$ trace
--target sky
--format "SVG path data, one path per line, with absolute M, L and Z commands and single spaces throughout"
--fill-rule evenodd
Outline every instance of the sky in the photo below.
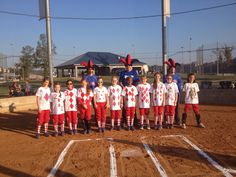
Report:
M 100 21 L 66 20 L 52 19 L 51 23 L 52 39 L 57 48 L 57 54 L 54 58 L 54 65 L 59 64 L 74 57 L 89 51 L 104 52 L 111 52 L 125 56 L 129 52 L 133 58 L 139 58 L 140 60 L 152 65 L 161 63 L 162 40 L 161 25 L 161 17 L 152 18 L 127 20 Z M 179 62 L 189 62 L 189 53 L 184 53 L 184 59 L 180 53 L 173 55 L 178 51 L 185 50 L 196 49 L 202 45 L 206 48 L 216 47 L 217 40 L 221 46 L 224 44 L 236 45 L 236 5 L 210 10 L 171 16 L 168 20 L 167 25 L 167 46 L 168 55 L 173 57 Z M 50 0 L 50 8 L 51 16 L 78 17 L 121 17 L 140 16 L 161 14 L 161 0 L 62 0 Z M 28 45 L 36 47 L 40 34 L 46 31 L 45 20 L 40 20 L 36 18 L 22 16 L 18 16 L 0 13 L 0 52 L 8 56 L 19 56 L 23 46 Z M 235 0 L 171 0 L 171 13 L 208 7 L 232 3 L 236 2 Z M 7 11 L 39 15 L 38 0 L 0 0 L 0 11 Z M 8 63 L 10 65 L 18 59 L 10 57 Z M 197 56 L 193 51 L 191 54 L 192 61 Z

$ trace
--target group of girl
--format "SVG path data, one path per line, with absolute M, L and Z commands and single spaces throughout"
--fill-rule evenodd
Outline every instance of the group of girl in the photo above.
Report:
M 121 87 L 118 83 L 118 78 L 114 75 L 111 80 L 111 85 L 108 89 L 104 86 L 102 77 L 98 77 L 97 84 L 94 90 L 90 89 L 85 78 L 81 80 L 81 87 L 78 89 L 74 88 L 73 80 L 67 80 L 66 85 L 66 90 L 62 93 L 60 83 L 54 83 L 54 89 L 51 93 L 49 86 L 49 79 L 47 78 L 43 79 L 43 84 L 37 91 L 36 95 L 38 108 L 37 129 L 36 138 L 40 138 L 40 130 L 42 125 L 44 125 L 44 135 L 49 137 L 48 130 L 48 125 L 51 113 L 54 127 L 54 136 L 64 136 L 65 115 L 66 117 L 70 134 L 76 134 L 78 121 L 77 113 L 78 111 L 83 124 L 83 130 L 84 134 L 91 134 L 91 107 L 94 106 L 97 124 L 99 132 L 104 132 L 106 123 L 106 113 L 107 109 L 110 109 L 111 124 L 111 130 L 115 129 L 115 119 L 117 123 L 117 130 L 120 130 L 120 120 L 122 107 L 124 107 L 126 118 L 127 130 L 134 130 L 134 119 L 136 108 L 139 108 L 140 122 L 140 129 L 144 129 L 144 121 L 145 119 L 147 129 L 150 129 L 149 116 L 150 109 L 153 108 L 154 114 L 154 129 L 162 130 L 163 114 L 165 112 L 165 121 L 168 128 L 172 129 L 174 120 L 175 108 L 178 99 L 179 91 L 176 83 L 173 82 L 172 75 L 167 75 L 166 78 L 167 82 L 165 84 L 161 82 L 161 74 L 157 72 L 154 75 L 154 82 L 150 85 L 147 81 L 147 76 L 141 76 L 141 83 L 136 86 L 132 85 L 132 77 L 127 77 L 127 86 Z M 184 85 L 183 90 L 185 94 L 185 103 L 184 112 L 182 118 L 182 124 L 183 128 L 186 128 L 186 120 L 188 111 L 192 106 L 196 116 L 197 122 L 199 127 L 204 127 L 200 119 L 198 100 L 198 85 L 195 81 L 195 74 L 189 74 L 188 78 L 188 82 Z

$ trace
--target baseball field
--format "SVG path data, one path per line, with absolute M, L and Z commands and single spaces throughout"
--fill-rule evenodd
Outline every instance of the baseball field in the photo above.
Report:
M 38 177 L 52 176 L 61 177 L 74 177 L 78 176 L 85 177 L 127 177 L 182 176 L 186 177 L 193 176 L 208 176 L 212 177 L 219 176 L 236 176 L 236 107 L 225 106 L 200 106 L 203 124 L 207 127 L 203 129 L 197 127 L 193 114 L 190 113 L 187 122 L 187 130 L 177 126 L 172 129 L 163 129 L 160 131 L 154 129 L 129 131 L 123 130 L 119 131 L 115 130 L 111 131 L 108 130 L 104 133 L 98 133 L 94 124 L 92 135 L 83 135 L 81 125 L 77 135 L 69 135 L 67 134 L 63 137 L 42 137 L 39 139 L 35 139 L 35 123 L 37 115 L 36 111 L 21 112 L 0 114 L 0 176 Z M 107 126 L 109 127 L 110 121 L 109 112 L 107 112 Z M 50 129 L 50 133 L 53 134 L 53 128 L 51 123 Z M 180 105 L 180 112 L 183 112 L 183 105 Z M 152 112 L 149 119 L 153 120 Z

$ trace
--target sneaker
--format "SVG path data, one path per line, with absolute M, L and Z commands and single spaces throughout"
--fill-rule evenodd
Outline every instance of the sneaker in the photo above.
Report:
M 87 132 L 87 134 L 91 134 L 92 132 L 93 131 L 88 129 Z
M 150 130 L 150 125 L 147 125 L 147 129 Z
M 154 129 L 157 130 L 158 128 L 158 126 L 156 125 L 154 125 Z
M 110 130 L 112 130 L 110 131 L 114 130 L 114 126 L 111 126 Z
M 121 129 L 120 125 L 119 127 L 118 125 L 117 130 L 120 131 Z
M 162 129 L 162 125 L 158 125 L 158 130 L 161 130 Z
M 185 129 L 186 129 L 186 124 L 182 124 L 182 128 Z
M 62 136 L 66 135 L 65 134 L 63 130 L 60 134 Z
M 130 127 L 129 125 L 127 128 L 127 129 L 129 132 L 131 128 Z
M 54 132 L 54 137 L 57 137 L 58 136 L 58 132 Z
M 45 137 L 49 137 L 49 133 L 47 132 L 45 132 L 44 135 Z
M 143 130 L 143 125 L 140 125 L 140 130 Z
M 98 132 L 101 133 L 102 133 L 102 128 L 98 128 Z
M 173 124 L 169 124 L 169 129 L 172 129 L 173 128 Z
M 101 130 L 103 134 L 105 132 L 105 128 L 103 128 Z
M 83 132 L 83 134 L 87 134 L 87 130 L 85 129 Z
M 77 129 L 73 129 L 73 134 L 77 134 Z
M 39 139 L 40 137 L 40 133 L 36 133 L 36 139 Z
M 132 127 L 131 125 L 130 130 L 134 131 L 135 129 L 133 125 Z
M 69 134 L 72 135 L 73 135 L 73 130 L 69 130 Z
M 202 128 L 206 128 L 205 127 L 203 123 L 201 123 L 197 125 L 199 126 L 198 127 Z

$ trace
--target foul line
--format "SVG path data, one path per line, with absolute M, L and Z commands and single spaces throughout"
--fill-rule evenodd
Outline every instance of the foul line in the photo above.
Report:
M 99 138 L 95 139 L 91 139 L 75 140 L 70 140 L 66 147 L 64 148 L 59 157 L 56 163 L 51 170 L 47 177 L 54 177 L 58 169 L 64 160 L 64 158 L 71 146 L 76 142 L 81 142 L 94 141 L 92 140 L 96 141 L 103 140 L 103 138 Z M 112 138 L 105 138 L 108 140 L 112 140 Z M 114 177 L 116 177 L 115 175 Z
M 111 143 L 109 148 L 110 156 L 110 177 L 117 177 L 117 172 L 116 157 L 114 147 Z
M 167 177 L 166 171 L 165 170 L 162 166 L 159 161 L 156 157 L 153 152 L 150 148 L 148 144 L 145 142 L 144 138 L 141 138 L 141 142 L 142 142 L 145 149 L 151 158 L 154 164 L 162 177 Z
M 198 147 L 194 144 L 188 139 L 185 136 L 181 135 L 169 135 L 165 136 L 161 136 L 163 137 L 167 137 L 165 138 L 172 137 L 179 137 L 193 148 L 202 156 L 207 159 L 209 163 L 224 174 L 224 176 L 229 177 L 233 177 L 230 173 L 231 171 L 231 173 L 235 172 L 235 170 L 229 169 L 227 169 L 223 167 L 215 161 L 205 152 Z

